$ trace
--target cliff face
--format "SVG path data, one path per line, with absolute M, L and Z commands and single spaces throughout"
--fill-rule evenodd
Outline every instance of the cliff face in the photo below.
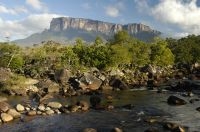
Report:
M 160 32 L 153 30 L 148 26 L 141 24 L 134 24 L 136 23 L 123 25 L 121 24 L 117 24 L 105 22 L 94 20 L 80 18 L 62 17 L 60 18 L 55 18 L 51 21 L 50 26 L 50 31 L 58 32 L 67 30 L 68 29 L 75 29 L 89 31 L 100 32 L 104 34 L 109 35 L 116 33 L 121 30 L 127 30 L 129 34 L 133 35 L 138 33 L 141 32 L 148 32 L 157 33 L 159 34 Z
M 101 39 L 108 40 L 112 39 L 113 35 L 119 31 L 121 30 L 125 30 L 132 36 L 138 39 L 145 41 L 150 41 L 155 37 L 160 35 L 161 34 L 159 31 L 153 30 L 148 26 L 141 24 L 135 24 L 137 23 L 123 25 L 121 24 L 117 24 L 105 22 L 94 20 L 79 18 L 63 17 L 59 17 L 61 18 L 53 18 L 50 24 L 50 29 L 46 30 L 41 33 L 37 33 L 30 36 L 24 39 L 14 41 L 19 44 L 24 44 L 28 45 L 41 43 L 43 41 L 47 41 L 51 40 L 64 43 L 67 42 L 74 42 L 76 38 L 81 38 L 86 41 L 90 42 L 94 41 L 97 36 L 99 36 L 103 38 Z

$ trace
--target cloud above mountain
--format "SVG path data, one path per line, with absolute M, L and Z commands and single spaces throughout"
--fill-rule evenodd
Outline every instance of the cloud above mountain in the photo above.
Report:
M 4 40 L 6 37 L 10 37 L 10 39 L 23 38 L 36 32 L 40 32 L 44 30 L 44 29 L 49 27 L 50 21 L 54 18 L 59 17 L 64 15 L 53 14 L 49 14 L 45 13 L 43 14 L 34 14 L 30 15 L 24 19 L 20 20 L 15 20 L 11 21 L 7 20 L 7 21 L 0 18 L 0 27 L 1 31 L 0 32 L 0 36 L 4 37 Z M 37 23 L 39 22 L 40 24 Z M 1 39 L 3 39 L 2 37 Z
M 197 4 L 197 0 L 158 0 L 160 1 L 156 4 L 152 6 L 150 6 L 146 0 L 135 0 L 135 1 L 138 5 L 138 6 L 142 7 L 146 10 L 149 10 L 145 13 L 148 13 L 148 15 L 153 16 L 156 20 L 161 22 L 164 23 L 171 24 L 178 27 L 183 32 L 177 34 L 183 36 L 181 35 L 196 34 L 200 34 L 200 8 Z
M 124 5 L 122 1 L 121 1 L 119 2 L 118 2 L 112 5 L 109 5 L 105 7 L 105 11 L 106 15 L 110 16 L 111 17 L 116 17 L 120 16 L 120 12 L 124 9 Z

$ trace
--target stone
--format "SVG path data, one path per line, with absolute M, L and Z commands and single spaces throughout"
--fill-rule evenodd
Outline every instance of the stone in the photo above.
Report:
M 97 130 L 93 128 L 86 128 L 81 132 L 97 132 Z
M 92 75 L 89 73 L 84 73 L 84 75 L 78 80 L 79 84 L 79 87 L 84 90 L 88 89 L 91 90 L 95 90 L 99 89 L 102 83 L 102 81 L 96 77 Z
M 45 111 L 45 106 L 43 105 L 39 105 L 38 108 L 38 110 L 43 111 Z
M 21 114 L 14 109 L 9 109 L 7 113 L 8 114 L 12 116 L 14 118 L 20 118 L 21 116 Z
M 170 96 L 167 100 L 168 104 L 173 105 L 185 105 L 187 102 L 184 100 L 175 96 Z
M 73 105 L 72 107 L 71 105 L 70 111 L 73 112 L 77 112 L 81 107 L 82 106 Z
M 56 81 L 57 82 L 64 86 L 65 85 L 68 83 L 69 79 L 72 75 L 72 73 L 67 69 L 59 69 L 61 70 L 57 70 L 55 73 L 54 77 Z
M 92 95 L 90 98 L 90 104 L 91 104 L 93 108 L 95 108 L 100 105 L 101 101 L 101 98 L 100 97 L 96 95 Z
M 1 113 L 1 118 L 3 122 L 8 122 L 13 120 L 13 116 L 12 116 L 9 114 L 5 113 Z
M 83 111 L 87 111 L 89 109 L 89 105 L 88 102 L 84 101 L 78 101 L 77 104 L 79 106 L 81 106 L 81 108 Z
M 188 128 L 186 127 L 184 127 L 178 124 L 169 122 L 165 122 L 167 123 L 164 123 L 164 128 L 173 132 L 184 132 L 188 131 Z
M 59 88 L 60 88 L 59 84 L 58 84 L 54 82 L 49 79 L 45 79 L 47 80 L 43 80 L 39 82 L 36 86 L 40 89 L 42 89 L 44 92 L 49 93 L 58 93 L 59 92 Z
M 109 85 L 115 89 L 126 90 L 128 89 L 128 87 L 126 83 L 119 78 L 115 77 L 112 77 L 110 81 L 109 80 Z
M 123 132 L 123 130 L 119 128 L 116 127 L 112 129 L 111 132 Z
M 58 102 L 49 102 L 47 106 L 55 109 L 58 109 L 62 107 L 62 104 Z
M 51 108 L 50 107 L 46 107 L 45 110 L 46 111 L 51 110 Z
M 27 111 L 30 111 L 32 109 L 28 107 L 25 107 L 26 112 Z
M 148 129 L 143 132 L 158 132 L 160 131 L 156 128 L 148 128 Z
M 51 115 L 55 113 L 54 112 L 53 110 L 47 110 L 46 113 L 47 115 Z
M 32 110 L 28 112 L 27 115 L 32 116 L 34 116 L 38 113 L 34 110 Z
M 41 111 L 37 111 L 37 115 L 41 115 L 43 113 Z
M 57 108 L 55 111 L 56 114 L 61 114 L 61 113 Z
M 16 106 L 16 110 L 19 112 L 21 112 L 25 110 L 25 107 L 23 105 L 19 104 Z
M 8 110 L 10 106 L 8 103 L 4 102 L 0 102 L 0 111 L 4 112 L 8 111 Z

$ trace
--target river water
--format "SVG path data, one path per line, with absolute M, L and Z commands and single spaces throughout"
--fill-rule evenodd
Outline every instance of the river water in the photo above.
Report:
M 159 131 L 167 132 L 167 130 L 164 130 L 161 124 L 157 123 L 150 124 L 144 120 L 151 117 L 153 117 L 160 121 L 168 121 L 180 124 L 189 127 L 189 132 L 198 131 L 200 132 L 200 113 L 195 109 L 200 106 L 200 101 L 189 103 L 189 99 L 199 98 L 197 94 L 192 97 L 184 97 L 180 95 L 182 93 L 166 92 L 162 93 L 158 93 L 154 91 L 147 91 L 124 91 L 112 92 L 114 91 L 107 92 L 102 95 L 102 104 L 106 105 L 108 103 L 105 96 L 109 95 L 113 96 L 112 104 L 117 108 L 109 111 L 105 110 L 90 110 L 87 112 L 83 112 L 67 114 L 56 115 L 48 116 L 43 116 L 25 117 L 25 122 L 19 121 L 21 120 L 16 120 L 10 123 L 2 124 L 0 127 L 0 131 L 5 132 L 19 131 L 20 132 L 81 132 L 85 128 L 91 127 L 96 129 L 100 132 L 110 132 L 111 129 L 115 127 L 122 128 L 126 132 L 144 132 L 147 128 L 155 127 L 159 129 Z M 182 98 L 188 102 L 186 105 L 180 106 L 171 106 L 167 104 L 167 98 L 171 95 L 175 95 Z M 89 96 L 78 96 L 80 97 L 64 98 L 58 98 L 54 99 L 66 104 L 74 103 L 78 100 L 89 100 Z M 24 101 L 26 98 L 17 97 L 13 98 L 9 98 L 9 102 L 13 105 Z M 120 107 L 127 104 L 132 104 L 134 107 L 131 109 L 127 109 Z

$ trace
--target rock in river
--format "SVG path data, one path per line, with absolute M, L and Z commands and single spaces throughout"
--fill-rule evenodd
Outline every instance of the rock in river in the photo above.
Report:
M 25 107 L 23 105 L 19 104 L 16 106 L 16 110 L 20 112 L 24 111 L 25 109 Z
M 14 109 L 9 109 L 7 113 L 15 118 L 17 118 L 21 117 L 21 114 Z
M 175 96 L 170 96 L 167 101 L 169 103 L 167 104 L 174 105 L 185 105 L 187 102 L 184 100 Z
M 4 102 L 0 102 L 0 111 L 5 112 L 9 109 L 10 105 L 8 103 Z
M 8 122 L 13 120 L 13 118 L 10 114 L 4 113 L 1 114 L 1 120 L 2 118 L 3 122 Z
M 62 104 L 58 102 L 49 102 L 47 106 L 52 107 L 50 108 L 58 109 L 62 107 Z

